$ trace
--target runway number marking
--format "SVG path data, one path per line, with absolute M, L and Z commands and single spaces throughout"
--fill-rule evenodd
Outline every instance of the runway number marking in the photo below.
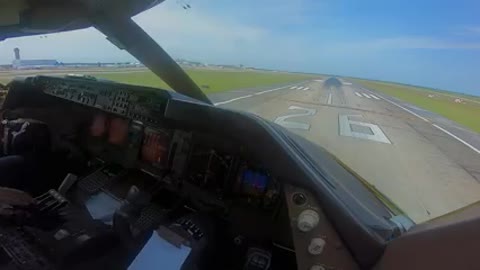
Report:
M 310 128 L 310 124 L 305 123 L 301 122 L 291 121 L 287 121 L 287 119 L 297 118 L 302 117 L 308 116 L 312 116 L 316 114 L 316 110 L 315 109 L 305 108 L 297 106 L 291 106 L 287 109 L 292 110 L 296 110 L 301 112 L 291 114 L 289 115 L 277 117 L 274 121 L 276 123 L 286 128 L 295 129 L 309 130 Z
M 380 128 L 380 127 L 374 124 L 365 122 L 357 121 L 349 119 L 349 117 L 363 117 L 360 115 L 339 115 L 339 119 L 340 135 L 352 137 L 369 140 L 388 144 L 392 144 L 389 140 Z

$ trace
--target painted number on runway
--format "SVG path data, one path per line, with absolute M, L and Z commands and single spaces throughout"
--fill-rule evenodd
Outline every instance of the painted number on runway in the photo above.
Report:
M 380 127 L 374 124 L 370 123 L 363 122 L 358 120 L 353 120 L 363 117 L 360 115 L 339 115 L 340 135 L 345 136 L 354 137 L 383 143 L 392 144 L 389 140 L 380 128 Z
M 286 128 L 297 129 L 309 130 L 310 128 L 310 124 L 305 123 L 301 122 L 292 121 L 292 117 L 297 119 L 301 117 L 310 116 L 312 116 L 316 114 L 316 110 L 314 109 L 306 108 L 295 106 L 291 106 L 287 109 L 292 110 L 299 111 L 299 112 L 291 114 L 284 116 L 277 117 L 274 121 L 276 123 Z

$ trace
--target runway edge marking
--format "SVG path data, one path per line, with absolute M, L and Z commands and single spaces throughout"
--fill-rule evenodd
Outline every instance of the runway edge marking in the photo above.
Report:
M 235 98 L 225 101 L 214 103 L 215 106 L 220 105 L 226 104 L 232 102 L 243 99 L 248 98 L 254 96 L 252 95 L 245 95 L 247 96 L 243 96 Z
M 480 154 L 480 150 L 479 150 L 467 142 L 457 136 L 453 134 L 447 130 L 435 124 L 432 124 L 433 126 L 450 136 L 462 143 L 466 146 L 470 148 L 472 150 L 479 154 Z
M 431 123 L 430 120 L 426 119 L 426 118 L 421 116 L 414 112 L 396 103 L 381 96 L 378 96 L 385 101 L 398 107 L 402 109 L 419 118 L 425 121 L 426 122 Z
M 267 90 L 244 96 L 237 97 L 229 100 L 217 102 L 213 104 L 215 106 L 227 104 L 235 101 L 251 97 L 260 95 L 266 93 L 275 91 L 288 88 L 295 84 L 291 84 L 289 85 Z
M 463 144 L 478 154 L 480 154 L 480 150 L 476 148 L 467 142 L 450 132 L 427 119 L 408 109 L 400 105 L 381 96 L 378 96 L 382 99 L 402 109 L 419 118 L 429 123 L 436 128 L 455 139 Z

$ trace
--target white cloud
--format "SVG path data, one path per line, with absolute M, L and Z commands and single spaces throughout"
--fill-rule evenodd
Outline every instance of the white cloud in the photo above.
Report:
M 193 8 L 189 10 L 184 10 L 173 4 L 168 4 L 173 2 L 167 2 L 156 7 L 136 17 L 135 21 L 160 44 L 173 51 L 181 51 L 193 53 L 204 54 L 234 53 L 244 46 L 249 46 L 253 44 L 258 44 L 268 36 L 268 32 L 264 29 L 232 21 L 224 20 L 204 14 L 200 10 Z
M 194 7 L 188 10 L 184 10 L 172 1 L 168 1 L 136 17 L 135 21 L 140 25 L 160 44 L 174 57 L 180 57 L 207 62 L 251 65 L 273 67 L 272 63 L 276 63 L 278 67 L 287 67 L 291 64 L 307 57 L 306 49 L 311 46 L 305 43 L 303 39 L 281 36 L 272 32 L 266 27 L 256 24 L 252 24 L 247 20 L 241 20 L 239 16 L 228 16 L 224 14 L 213 16 L 203 9 Z

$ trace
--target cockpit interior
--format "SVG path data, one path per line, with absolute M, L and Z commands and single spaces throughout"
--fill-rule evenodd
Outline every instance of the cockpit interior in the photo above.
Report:
M 131 17 L 160 3 L 164 0 L 65 0 L 59 1 L 47 0 L 27 1 L 4 1 L 0 10 L 0 41 L 11 38 L 94 27 L 117 47 L 128 52 L 175 91 L 119 83 L 88 76 L 57 76 L 35 75 L 16 78 L 0 89 L 5 95 L 0 111 L 0 269 L 19 270 L 84 269 L 247 270 L 289 269 L 309 270 L 392 269 L 479 269 L 477 252 L 480 240 L 480 205 L 476 204 L 421 224 L 415 224 L 400 211 L 396 211 L 357 174 L 323 147 L 257 115 L 216 106 L 185 72 Z
M 27 154 L 33 159 L 40 159 L 48 174 L 21 184 L 23 189 L 36 196 L 35 209 L 29 209 L 28 216 L 16 213 L 3 221 L 10 225 L 2 227 L 0 235 L 4 253 L 0 263 L 16 269 L 148 269 L 144 265 L 167 261 L 172 264 L 182 261 L 184 269 L 265 269 L 296 268 L 297 256 L 326 255 L 319 266 L 330 265 L 344 269 L 355 269 L 357 265 L 333 228 L 326 219 L 318 203 L 307 189 L 283 183 L 249 149 L 248 145 L 221 131 L 198 128 L 195 122 L 175 122 L 168 118 L 188 116 L 196 110 L 176 108 L 170 92 L 166 91 L 84 79 L 37 76 L 11 82 L 3 107 L 2 122 L 5 153 L 16 154 Z M 191 100 L 176 101 L 183 106 L 200 106 Z M 174 256 L 169 247 L 181 248 L 182 252 Z M 303 246 L 303 253 L 294 253 L 297 245 Z M 180 114 L 167 117 L 169 109 Z M 152 252 L 159 248 L 164 251 L 152 256 Z M 317 260 L 302 263 L 315 265 Z

